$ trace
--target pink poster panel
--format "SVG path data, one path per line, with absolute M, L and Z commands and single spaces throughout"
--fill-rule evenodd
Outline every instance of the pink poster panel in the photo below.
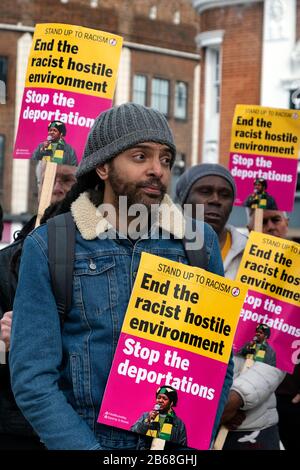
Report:
M 136 429 L 140 422 L 143 426 L 142 434 L 146 434 L 148 430 L 145 420 L 151 411 L 157 409 L 156 393 L 158 388 L 164 385 L 172 385 L 177 391 L 178 401 L 174 409 L 176 415 L 184 424 L 185 428 L 186 446 L 204 450 L 209 448 L 211 435 L 227 367 L 227 364 L 187 351 L 144 339 L 131 335 L 122 333 L 118 345 L 99 414 L 98 422 L 128 430 Z M 152 425 L 150 420 L 149 429 Z
M 299 362 L 300 348 L 300 308 L 289 303 L 274 298 L 265 294 L 249 290 L 244 303 L 234 340 L 233 347 L 235 354 L 241 353 L 244 346 L 248 343 L 257 343 L 256 329 L 258 325 L 263 324 L 268 326 L 270 330 L 270 336 L 267 340 L 268 345 L 272 350 L 272 357 L 276 357 L 276 367 L 291 374 L 295 366 Z
M 96 117 L 105 110 L 111 107 L 112 100 L 104 98 L 67 91 L 63 91 L 47 88 L 29 88 L 24 91 L 19 123 L 19 129 L 15 143 L 14 156 L 16 158 L 28 159 L 32 158 L 36 160 L 40 159 L 40 150 L 49 137 L 48 125 L 52 122 L 57 121 L 61 121 L 65 124 L 66 133 L 64 139 L 65 143 L 73 149 L 77 158 L 77 164 L 81 160 L 86 139 Z
M 235 201 L 235 205 L 241 206 L 245 205 L 248 197 L 253 194 L 254 188 L 254 182 L 256 178 L 262 178 L 266 180 L 267 184 L 267 192 L 276 202 L 278 210 L 292 211 L 294 204 L 294 198 L 297 180 L 297 159 L 292 159 L 268 156 L 264 156 L 252 154 L 245 154 L 230 152 L 229 168 L 232 175 L 234 177 L 237 189 L 237 195 Z

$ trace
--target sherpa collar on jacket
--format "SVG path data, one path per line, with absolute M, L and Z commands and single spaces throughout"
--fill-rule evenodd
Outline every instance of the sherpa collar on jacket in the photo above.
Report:
M 98 208 L 90 200 L 87 192 L 84 192 L 71 204 L 71 210 L 74 220 L 79 231 L 85 240 L 92 240 L 98 237 L 99 235 L 112 227 L 110 223 L 105 219 Z M 159 208 L 159 213 L 157 225 L 165 231 L 172 234 L 177 238 L 182 239 L 185 231 L 185 221 L 182 213 L 178 207 L 173 202 L 169 196 L 166 194 Z

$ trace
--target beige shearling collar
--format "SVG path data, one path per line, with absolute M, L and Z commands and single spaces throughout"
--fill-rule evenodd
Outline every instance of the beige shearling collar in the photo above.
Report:
M 103 216 L 98 208 L 90 200 L 87 192 L 84 192 L 71 204 L 71 211 L 76 225 L 82 236 L 86 240 L 92 240 L 98 237 L 102 233 L 113 227 Z M 185 221 L 181 210 L 176 206 L 168 195 L 165 196 L 159 208 L 157 225 L 167 232 L 173 234 L 176 238 L 181 239 L 183 238 L 185 230 Z

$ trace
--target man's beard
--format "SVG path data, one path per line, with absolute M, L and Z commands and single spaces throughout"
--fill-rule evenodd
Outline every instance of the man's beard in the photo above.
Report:
M 124 181 L 122 177 L 116 172 L 113 161 L 110 164 L 109 178 L 108 179 L 114 194 L 115 200 L 114 202 L 117 209 L 119 206 L 119 196 L 127 196 L 127 204 L 128 208 L 135 204 L 141 204 L 145 205 L 148 210 L 151 209 L 151 204 L 160 204 L 164 197 L 166 193 L 167 189 L 165 185 L 161 182 L 159 178 L 152 177 L 147 180 L 142 182 L 134 183 Z M 146 194 L 141 189 L 145 187 L 155 185 L 160 192 L 160 196 L 156 195 Z

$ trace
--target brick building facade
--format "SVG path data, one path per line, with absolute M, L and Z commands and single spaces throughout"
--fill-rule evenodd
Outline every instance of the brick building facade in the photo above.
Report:
M 231 127 L 235 104 L 254 104 L 285 109 L 299 107 L 291 98 L 294 91 L 300 88 L 300 0 L 190 0 L 199 15 L 200 32 L 196 39 L 201 59 L 201 78 L 199 130 L 199 153 L 201 161 L 218 162 L 228 166 Z M 300 182 L 299 175 L 294 210 L 290 217 L 290 235 L 300 239 Z M 232 222 L 236 225 L 246 225 L 246 217 L 242 208 L 234 208 Z
M 182 171 L 183 162 L 189 165 L 198 161 L 199 96 L 200 78 L 200 57 L 198 53 L 195 38 L 199 31 L 199 17 L 189 0 L 177 0 L 170 2 L 166 0 L 112 0 L 105 2 L 94 0 L 2 0 L 1 5 L 0 36 L 0 79 L 6 82 L 6 103 L 0 106 L 0 200 L 5 212 L 7 221 L 21 222 L 36 210 L 36 188 L 33 161 L 12 160 L 12 152 L 23 90 L 26 67 L 35 23 L 68 23 L 111 32 L 123 36 L 124 42 L 114 101 L 116 105 L 129 100 L 139 101 L 149 106 L 156 102 L 165 113 L 174 132 L 178 150 L 178 162 L 174 173 Z M 163 96 L 159 100 L 155 94 L 157 89 L 163 92 Z

